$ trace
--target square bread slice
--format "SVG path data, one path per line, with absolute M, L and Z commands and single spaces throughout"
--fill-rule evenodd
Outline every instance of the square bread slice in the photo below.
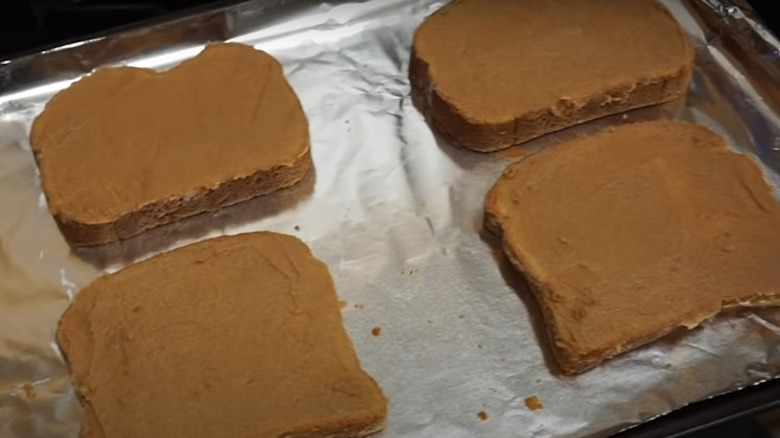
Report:
M 686 94 L 694 63 L 694 54 L 691 44 L 675 19 L 663 6 L 652 0 L 456 0 L 426 19 L 415 34 L 410 69 L 412 96 L 440 133 L 456 144 L 478 151 L 494 151 L 525 142 L 541 135 L 604 116 L 677 99 Z
M 728 307 L 780 305 L 780 207 L 757 165 L 748 157 L 731 151 L 722 137 L 701 126 L 679 122 L 645 122 L 612 128 L 549 148 L 509 166 L 486 197 L 486 227 L 500 235 L 509 261 L 527 277 L 542 311 L 552 347 L 561 370 L 565 374 L 580 373 L 606 359 L 652 341 L 679 327 L 692 328 Z
M 150 228 L 202 212 L 216 209 L 289 186 L 299 181 L 311 168 L 308 123 L 296 96 L 285 79 L 280 64 L 268 54 L 240 44 L 214 44 L 206 47 L 198 56 L 162 73 L 146 69 L 123 67 L 98 69 L 53 97 L 33 123 L 30 141 L 39 169 L 49 208 L 67 241 L 75 246 L 102 244 L 130 237 Z
M 383 428 L 388 404 L 376 382 L 363 371 L 342 322 L 340 307 L 327 266 L 313 256 L 306 245 L 292 236 L 263 232 L 211 239 L 159 255 L 94 281 L 80 292 L 62 316 L 56 335 L 84 410 L 81 438 L 112 438 L 116 437 L 215 438 L 232 437 L 283 438 L 363 437 Z

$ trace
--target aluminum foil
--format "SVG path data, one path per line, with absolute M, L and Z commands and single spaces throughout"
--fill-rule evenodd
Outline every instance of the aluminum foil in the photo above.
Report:
M 495 154 L 482 154 L 455 148 L 438 139 L 411 101 L 407 70 L 413 33 L 423 18 L 447 2 L 438 0 L 319 1 L 254 1 L 148 28 L 78 43 L 0 64 L 0 437 L 77 437 L 81 411 L 53 337 L 58 318 L 79 289 L 98 276 L 169 248 L 223 234 L 269 229 L 299 236 L 329 265 L 341 299 L 345 301 L 344 320 L 365 368 L 379 381 L 391 403 L 387 428 L 379 437 L 602 437 L 700 399 L 744 387 L 780 375 L 780 313 L 772 309 L 721 316 L 690 332 L 678 332 L 571 379 L 556 376 L 533 296 L 482 231 L 483 196 L 505 166 L 525 154 L 571 135 L 612 123 L 660 117 L 676 111 L 682 117 L 708 126 L 727 137 L 734 147 L 757 158 L 776 187 L 780 170 L 780 120 L 774 101 L 763 91 L 777 72 L 778 45 L 747 12 L 731 3 L 713 0 L 665 1 L 696 45 L 697 65 L 687 104 L 642 110 L 598 121 Z M 160 228 L 122 243 L 74 253 L 63 240 L 47 211 L 27 138 L 31 122 L 52 94 L 97 66 L 126 64 L 163 69 L 196 54 L 206 41 L 227 39 L 254 45 L 278 57 L 308 116 L 316 174 L 296 188 Z

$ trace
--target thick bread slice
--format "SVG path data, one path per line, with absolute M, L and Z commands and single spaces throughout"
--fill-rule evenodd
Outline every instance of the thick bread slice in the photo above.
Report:
M 585 121 L 635 108 L 673 100 L 684 95 L 690 80 L 694 58 L 692 47 L 677 22 L 664 7 L 653 0 L 456 0 L 428 18 L 415 33 L 410 68 L 413 96 L 438 130 L 456 144 L 478 151 L 499 150 Z
M 155 226 L 238 202 L 294 184 L 311 169 L 308 124 L 297 97 L 286 81 L 278 62 L 265 53 L 240 44 L 216 44 L 209 46 L 198 56 L 164 73 L 129 67 L 99 69 L 53 97 L 33 126 L 30 140 L 40 170 L 43 188 L 51 211 L 66 239 L 73 245 L 95 245 L 130 237 Z
M 780 208 L 756 164 L 746 156 L 730 151 L 723 138 L 703 127 L 682 122 L 647 122 L 621 126 L 578 138 L 536 154 L 508 167 L 486 198 L 486 226 L 502 236 L 503 248 L 513 264 L 529 281 L 539 302 L 560 369 L 566 374 L 579 373 L 608 358 L 651 341 L 680 326 L 691 328 L 729 307 L 780 305 Z
M 294 237 L 266 232 L 216 238 L 162 254 L 95 281 L 80 292 L 60 320 L 56 339 L 68 362 L 73 382 L 85 408 L 81 438 L 148 437 L 185 438 L 257 437 L 268 438 L 295 437 L 361 437 L 382 429 L 386 416 L 386 400 L 376 382 L 362 370 L 342 323 L 339 304 L 327 266 L 312 256 L 307 246 Z

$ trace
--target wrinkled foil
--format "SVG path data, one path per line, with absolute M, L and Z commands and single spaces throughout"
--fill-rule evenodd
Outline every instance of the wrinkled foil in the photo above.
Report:
M 500 153 L 482 154 L 455 148 L 437 138 L 411 100 L 407 69 L 413 32 L 424 18 L 447 2 L 438 0 L 320 1 L 252 1 L 151 27 L 94 39 L 0 63 L 0 437 L 76 438 L 82 413 L 54 338 L 57 320 L 78 290 L 100 275 L 164 250 L 218 235 L 269 229 L 301 237 L 330 268 L 344 306 L 344 321 L 366 370 L 378 380 L 390 402 L 388 426 L 378 437 L 603 437 L 703 398 L 749 386 L 780 375 L 780 312 L 770 309 L 724 315 L 691 331 L 680 331 L 573 378 L 557 377 L 534 298 L 482 229 L 483 196 L 506 165 L 528 153 L 570 136 L 609 124 L 674 115 L 705 125 L 724 135 L 735 148 L 756 158 L 776 188 L 780 171 L 780 119 L 778 115 L 778 43 L 748 11 L 733 3 L 714 0 L 664 1 L 696 45 L 697 63 L 687 103 L 636 111 L 570 129 Z M 308 116 L 316 174 L 294 188 L 160 228 L 118 244 L 74 252 L 65 243 L 47 210 L 27 138 L 31 122 L 54 93 L 99 65 L 129 65 L 165 69 L 196 54 L 207 41 L 230 40 L 254 45 L 279 59 Z

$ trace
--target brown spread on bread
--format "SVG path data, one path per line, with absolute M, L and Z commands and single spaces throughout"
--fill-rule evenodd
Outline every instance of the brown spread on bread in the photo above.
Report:
M 701 126 L 678 122 L 646 122 L 613 128 L 552 147 L 508 167 L 486 199 L 486 226 L 500 234 L 509 259 L 528 279 L 539 302 L 561 370 L 568 374 L 580 372 L 610 357 L 656 339 L 678 326 L 691 328 L 728 307 L 780 304 L 780 207 L 757 165 L 748 157 L 731 151 L 722 137 Z
M 240 44 L 217 44 L 208 46 L 198 56 L 162 73 L 131 67 L 101 68 L 54 96 L 34 123 L 31 138 L 49 208 L 68 241 L 75 245 L 99 244 L 129 237 L 151 227 L 234 203 L 288 186 L 300 180 L 310 168 L 308 124 L 297 98 L 285 79 L 280 64 L 268 54 Z
M 680 26 L 665 8 L 653 0 L 456 0 L 429 17 L 415 33 L 410 69 L 413 95 L 441 133 L 457 144 L 479 151 L 498 150 L 585 121 L 635 108 L 673 100 L 685 95 L 693 66 L 693 50 Z
M 374 380 L 362 370 L 342 322 L 338 299 L 327 266 L 312 256 L 307 246 L 294 237 L 265 232 L 216 238 L 161 254 L 94 281 L 80 292 L 60 320 L 56 338 L 69 365 L 72 379 L 85 409 L 81 438 L 148 437 L 184 438 L 201 437 L 362 437 L 383 428 L 388 403 Z

